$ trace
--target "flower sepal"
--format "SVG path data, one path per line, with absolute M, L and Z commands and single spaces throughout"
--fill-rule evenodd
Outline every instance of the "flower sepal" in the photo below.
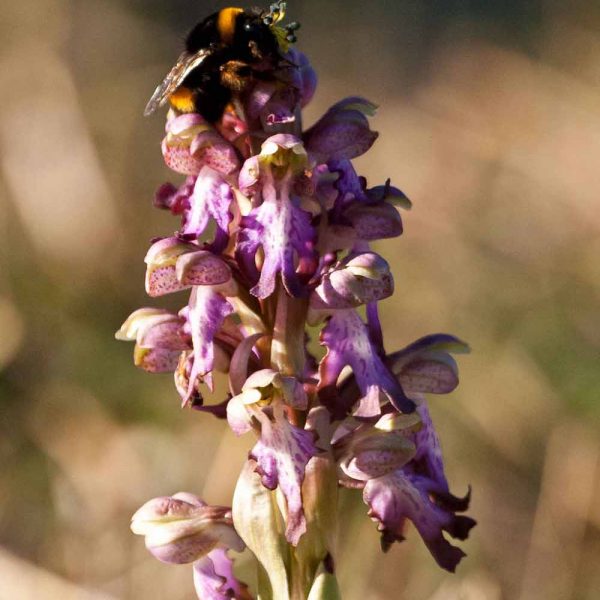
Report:
M 172 496 L 154 498 L 142 506 L 132 517 L 131 526 L 133 533 L 144 536 L 147 549 L 160 561 L 173 564 L 184 564 L 193 562 L 206 555 L 216 547 L 230 548 L 240 552 L 245 548 L 244 543 L 235 531 L 230 508 L 208 505 L 195 495 L 187 493 L 179 493 Z

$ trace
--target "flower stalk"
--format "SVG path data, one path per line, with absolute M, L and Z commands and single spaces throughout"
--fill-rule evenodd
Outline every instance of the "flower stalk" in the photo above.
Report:
M 378 525 L 384 551 L 405 537 L 407 522 L 411 520 L 439 565 L 452 572 L 464 554 L 443 535 L 464 540 L 475 521 L 458 513 L 468 508 L 469 498 L 452 496 L 445 477 L 439 442 L 429 415 L 425 394 L 449 393 L 458 385 L 457 365 L 451 354 L 469 351 L 465 344 L 447 333 L 427 336 L 398 352 L 386 354 L 376 304 L 394 294 L 394 281 L 388 262 L 370 248 L 373 241 L 401 236 L 403 225 L 397 208 L 410 209 L 409 199 L 389 182 L 370 188 L 350 161 L 368 151 L 379 135 L 368 124 L 376 105 L 354 96 L 337 103 L 307 131 L 302 128 L 301 111 L 316 91 L 316 75 L 305 55 L 288 46 L 297 27 L 279 25 L 283 13 L 280 1 L 260 18 L 280 45 L 274 55 L 253 55 L 249 79 L 216 119 L 208 119 L 206 107 L 194 111 L 180 109 L 187 78 L 173 91 L 162 148 L 165 164 L 185 178 L 179 185 L 165 184 L 156 193 L 155 204 L 182 220 L 177 233 L 153 242 L 146 256 L 146 290 L 152 298 L 175 293 L 188 301 L 176 314 L 160 308 L 140 308 L 127 319 L 116 337 L 135 342 L 134 363 L 150 373 L 173 373 L 183 406 L 227 420 L 234 435 L 254 435 L 255 443 L 247 458 L 240 457 L 240 473 L 231 508 L 210 506 L 193 494 L 183 493 L 151 500 L 133 516 L 132 531 L 145 537 L 149 551 L 164 562 L 193 564 L 193 580 L 199 599 L 251 598 L 250 588 L 236 580 L 229 551 L 249 550 L 257 561 L 257 581 L 252 587 L 263 600 L 317 600 L 341 597 L 336 577 L 337 533 L 345 518 L 337 512 L 340 488 L 361 491 L 370 516 Z M 212 389 L 215 372 L 226 373 L 231 394 L 218 405 L 205 405 L 203 389 Z M 309 350 L 309 327 L 319 328 L 323 357 Z M 225 8 L 220 18 L 254 14 Z M 219 71 L 230 74 L 228 62 Z M 208 93 L 203 102 L 217 102 Z

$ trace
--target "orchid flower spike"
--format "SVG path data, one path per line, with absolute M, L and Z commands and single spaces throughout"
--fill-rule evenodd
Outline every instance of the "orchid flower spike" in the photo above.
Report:
M 194 586 L 199 599 L 251 598 L 249 588 L 235 578 L 230 551 L 248 550 L 257 561 L 259 598 L 340 598 L 334 563 L 339 554 L 336 533 L 345 516 L 337 513 L 340 486 L 362 494 L 368 516 L 376 522 L 384 551 L 410 534 L 405 525 L 410 520 L 439 566 L 453 572 L 465 553 L 448 540 L 464 540 L 476 521 L 462 513 L 469 507 L 470 490 L 460 498 L 449 491 L 439 440 L 429 412 L 429 394 L 450 394 L 459 383 L 455 354 L 469 352 L 466 343 L 448 334 L 428 335 L 395 352 L 386 352 L 378 305 L 394 294 L 394 267 L 370 247 L 374 241 L 399 237 L 404 231 L 400 210 L 412 207 L 407 197 L 388 180 L 371 188 L 351 161 L 369 151 L 379 134 L 370 127 L 377 105 L 354 95 L 335 103 L 312 127 L 303 127 L 302 110 L 314 96 L 318 78 L 304 53 L 290 47 L 299 24 L 281 25 L 287 3 L 278 0 L 267 11 L 225 8 L 194 28 L 180 61 L 153 97 L 152 110 L 161 103 L 170 102 L 162 150 L 165 163 L 180 181 L 161 185 L 153 202 L 176 217 L 174 226 L 152 242 L 146 254 L 146 291 L 152 299 L 170 295 L 179 309 L 143 308 L 134 311 L 117 333 L 117 339 L 135 342 L 134 364 L 151 373 L 172 373 L 183 406 L 227 421 L 234 434 L 254 437 L 249 455 L 236 457 L 240 472 L 231 507 L 211 506 L 193 494 L 183 493 L 152 499 L 133 515 L 132 531 L 145 537 L 147 549 L 162 562 L 192 564 Z M 205 403 L 204 390 L 223 390 L 228 382 L 229 393 L 215 403 Z M 309 337 L 317 337 L 324 351 L 319 355 Z M 399 332 L 403 322 L 401 311 L 395 316 Z

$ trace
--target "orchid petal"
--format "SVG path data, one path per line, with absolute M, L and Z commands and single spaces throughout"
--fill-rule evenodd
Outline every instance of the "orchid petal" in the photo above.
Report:
M 180 291 L 189 287 L 181 282 L 178 278 L 176 272 L 176 265 L 178 258 L 186 253 L 192 252 L 198 247 L 191 244 L 184 243 L 179 238 L 173 237 L 158 240 L 153 244 L 148 251 L 144 260 L 147 265 L 146 276 L 146 291 L 150 297 L 158 297 L 167 294 Z
M 420 417 L 422 425 L 421 429 L 412 434 L 417 450 L 413 463 L 407 467 L 412 472 L 426 475 L 432 482 L 433 487 L 435 491 L 441 494 L 449 494 L 449 488 L 444 471 L 443 459 L 440 442 L 429 413 L 426 402 L 424 398 L 420 398 L 416 411 Z
M 356 231 L 358 238 L 369 241 L 396 237 L 402 234 L 403 230 L 402 220 L 399 213 L 391 204 L 383 203 L 371 205 L 359 204 L 355 203 L 349 209 L 345 211 L 344 216 L 349 219 Z
M 167 120 L 165 129 L 167 133 L 177 137 L 177 138 L 191 140 L 200 130 L 208 130 L 210 127 L 203 117 L 197 113 L 186 113 Z
M 228 238 L 228 229 L 231 218 L 230 207 L 234 197 L 231 188 L 217 171 L 205 165 L 201 171 L 196 181 L 193 192 L 189 200 L 189 208 L 184 214 L 182 234 L 197 237 L 203 234 L 208 224 L 209 218 L 213 218 L 217 226 L 216 236 L 213 245 L 216 252 L 222 250 L 226 246 Z
M 323 276 L 321 282 L 310 296 L 310 308 L 316 310 L 339 309 L 348 309 L 389 297 L 393 292 L 393 280 L 388 263 L 377 254 L 371 252 L 355 255 L 350 255 L 335 269 Z
M 236 436 L 240 436 L 245 434 L 252 430 L 252 418 L 240 394 L 231 398 L 226 407 L 226 415 L 229 426 Z
M 223 296 L 207 286 L 194 287 L 190 298 L 189 311 L 189 320 L 191 328 L 193 347 L 193 363 L 189 380 L 188 392 L 185 402 L 189 402 L 194 390 L 197 379 L 205 379 L 210 388 L 213 382 L 210 374 L 213 368 L 214 354 L 214 339 L 224 320 L 233 310 L 231 306 Z
M 247 270 L 254 271 L 253 260 L 260 246 L 264 251 L 264 259 L 257 284 L 250 291 L 261 300 L 274 293 L 277 273 L 281 273 L 284 285 L 290 295 L 299 296 L 304 292 L 299 277 L 300 273 L 311 273 L 315 266 L 314 247 L 315 232 L 311 224 L 309 214 L 298 207 L 296 199 L 290 196 L 290 181 L 288 177 L 276 188 L 273 179 L 264 183 L 263 190 L 263 204 L 242 219 L 242 229 L 239 236 L 237 251 L 242 263 L 247 266 Z M 299 262 L 298 272 L 294 261 L 297 254 Z M 247 273 L 251 276 L 255 273 Z
M 462 550 L 450 544 L 443 536 L 443 530 L 458 539 L 466 539 L 469 531 L 476 523 L 468 517 L 458 515 L 435 504 L 431 499 L 427 478 L 416 475 L 407 475 L 400 470 L 390 474 L 368 481 L 363 492 L 364 501 L 370 507 L 369 514 L 372 518 L 380 523 L 379 527 L 382 532 L 382 543 L 385 550 L 394 540 L 404 540 L 404 525 L 406 518 L 412 521 L 435 559 L 442 568 L 454 572 L 457 565 L 465 554 Z
M 240 162 L 234 147 L 215 131 L 211 130 L 201 132 L 195 136 L 190 146 L 190 151 L 194 157 L 202 161 L 203 165 L 207 166 L 224 175 L 230 175 L 240 168 Z
M 374 106 L 363 99 L 355 98 L 348 98 L 331 107 L 323 117 L 304 134 L 306 146 L 310 153 L 316 157 L 317 162 L 325 162 L 329 160 L 350 159 L 355 158 L 365 153 L 373 145 L 379 134 L 370 130 L 368 120 L 365 115 L 372 112 Z
M 122 341 L 137 341 L 139 336 L 143 336 L 148 329 L 163 322 L 169 322 L 178 317 L 166 309 L 154 308 L 141 308 L 133 312 L 126 320 L 121 327 L 115 334 L 116 339 Z
M 408 197 L 399 189 L 391 185 L 389 178 L 384 185 L 376 186 L 367 190 L 367 196 L 371 202 L 376 203 L 387 201 L 397 206 L 406 210 L 410 210 L 412 208 L 412 204 Z
M 401 434 L 394 432 L 368 436 L 355 444 L 351 444 L 348 452 L 340 464 L 342 471 L 350 478 L 361 481 L 365 481 L 386 475 L 402 467 L 415 456 L 416 448 L 413 442 Z
M 295 547 L 306 528 L 306 521 L 304 516 L 301 491 L 307 463 L 317 452 L 314 442 L 314 434 L 290 424 L 285 417 L 281 407 L 275 407 L 272 421 L 262 410 L 255 413 L 261 424 L 261 437 L 250 453 L 250 457 L 257 462 L 256 472 L 260 474 L 263 485 L 271 491 L 279 487 L 286 501 L 287 510 L 286 529 L 286 539 Z
M 264 335 L 263 333 L 257 333 L 244 339 L 238 346 L 232 356 L 229 373 L 229 380 L 230 390 L 232 394 L 239 394 L 246 380 L 249 360 L 252 354 L 252 350 L 255 345 Z
M 287 59 L 296 66 L 292 74 L 293 78 L 292 83 L 300 93 L 300 106 L 305 107 L 312 99 L 316 90 L 317 84 L 317 76 L 316 72 L 312 67 L 306 55 L 295 48 L 291 48 L 287 55 Z
M 404 393 L 400 385 L 380 358 L 369 337 L 367 328 L 354 310 L 344 310 L 335 312 L 321 334 L 321 343 L 327 347 L 327 354 L 320 364 L 321 389 L 334 388 L 339 376 L 346 365 L 351 367 L 361 395 L 355 415 L 365 417 L 377 416 L 381 413 L 380 404 L 388 400 L 401 412 L 413 412 L 414 404 Z
M 187 175 L 198 175 L 204 166 L 208 166 L 225 175 L 229 175 L 239 167 L 239 161 L 234 147 L 230 144 L 199 115 L 195 113 L 181 115 L 169 120 L 166 127 L 167 135 L 162 143 L 163 156 L 167 165 L 176 172 Z
M 160 309 L 140 309 L 130 316 L 116 335 L 118 339 L 129 341 L 135 340 L 134 361 L 135 365 L 151 373 L 173 372 L 177 366 L 181 352 L 190 347 L 189 339 L 184 330 L 184 319 L 176 315 Z
M 458 384 L 458 371 L 456 363 L 448 352 L 468 352 L 469 348 L 466 344 L 453 336 L 445 334 L 436 334 L 421 338 L 406 348 L 389 356 L 387 362 L 391 369 L 398 378 L 403 388 L 410 392 L 433 393 L 439 394 L 448 393 L 454 390 Z
M 360 202 L 368 202 L 369 199 L 366 193 L 363 179 L 359 177 L 351 161 L 346 158 L 341 160 L 332 160 L 327 163 L 329 171 L 337 175 L 337 179 L 333 184 L 338 193 L 338 198 L 336 202 L 337 207 L 343 206 L 354 200 Z
M 199 600 L 251 600 L 251 596 L 246 585 L 235 578 L 233 571 L 233 560 L 227 555 L 227 551 L 223 549 L 216 549 L 194 563 L 193 568 L 193 579 L 196 593 Z
M 178 366 L 181 351 L 175 351 L 163 348 L 144 348 L 136 345 L 134 352 L 134 365 L 150 373 L 166 373 L 173 372 Z
M 161 497 L 151 500 L 142 506 L 132 517 L 131 528 L 134 533 L 145 536 L 146 547 L 157 558 L 163 562 L 178 564 L 189 563 L 205 555 L 218 545 L 242 551 L 245 545 L 234 530 L 230 508 L 205 505 L 197 496 L 181 493 L 171 497 Z
M 231 280 L 232 276 L 231 270 L 225 261 L 210 252 L 201 250 L 184 254 L 177 259 L 176 266 L 176 275 L 177 279 L 182 285 L 189 286 L 207 285 L 214 286 L 223 284 Z

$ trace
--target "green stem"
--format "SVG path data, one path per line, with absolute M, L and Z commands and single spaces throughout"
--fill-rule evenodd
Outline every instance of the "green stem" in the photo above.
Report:
M 271 360 L 274 367 L 284 374 L 294 376 L 302 381 L 305 364 L 305 326 L 308 307 L 308 302 L 306 298 L 294 298 L 289 296 L 280 280 L 277 287 L 277 302 L 275 320 L 273 330 L 273 336 Z

